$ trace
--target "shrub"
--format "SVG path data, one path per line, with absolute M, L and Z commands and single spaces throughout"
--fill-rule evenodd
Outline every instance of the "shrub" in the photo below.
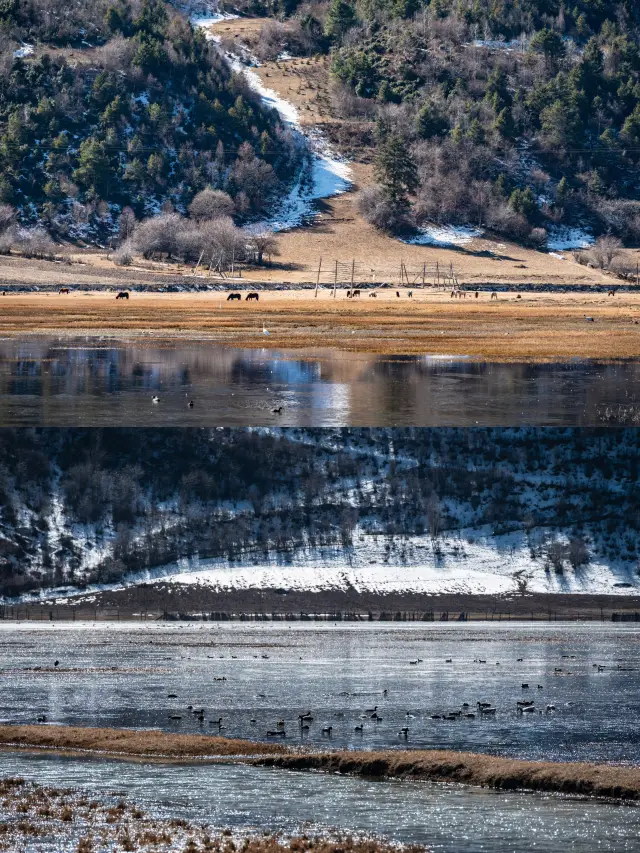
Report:
M 410 230 L 413 225 L 412 217 L 406 206 L 390 201 L 382 188 L 376 184 L 362 191 L 358 198 L 358 210 L 366 221 L 380 230 L 390 234 L 399 233 Z
M 233 201 L 227 193 L 207 187 L 196 195 L 189 206 L 189 213 L 192 218 L 199 221 L 206 220 L 213 220 L 222 217 L 229 217 L 233 215 L 234 211 L 234 206 Z
M 118 266 L 130 266 L 133 260 L 133 246 L 132 241 L 125 241 L 112 255 L 112 261 Z
M 621 240 L 608 234 L 597 239 L 593 247 L 591 247 L 588 253 L 589 257 L 596 266 L 601 269 L 610 269 L 613 260 L 620 254 L 622 246 Z
M 137 226 L 133 239 L 134 245 L 147 259 L 151 258 L 156 254 L 165 254 L 170 258 L 178 253 L 180 233 L 183 229 L 185 220 L 177 212 L 159 215 L 145 220 Z

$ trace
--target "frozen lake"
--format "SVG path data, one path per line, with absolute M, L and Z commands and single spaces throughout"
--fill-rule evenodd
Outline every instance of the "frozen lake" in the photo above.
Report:
M 29 338 L 0 341 L 0 426 L 242 426 L 265 425 L 298 426 L 502 426 L 542 425 L 586 426 L 640 423 L 640 365 L 634 362 L 600 363 L 582 361 L 560 364 L 496 364 L 435 357 L 390 357 L 338 352 L 251 350 L 225 347 L 208 342 L 177 343 L 164 346 L 122 340 Z M 194 400 L 194 408 L 187 409 L 187 401 Z
M 640 763 L 638 631 L 634 624 L 491 623 L 455 624 L 423 623 L 404 624 L 260 623 L 17 623 L 0 622 L 0 721 L 30 723 L 43 713 L 49 722 L 94 726 L 154 727 L 183 732 L 218 732 L 208 721 L 223 718 L 223 735 L 261 740 L 284 719 L 288 743 L 363 748 L 404 746 L 462 749 L 534 759 Z M 497 710 L 491 718 L 432 719 L 468 705 L 467 713 L 476 712 L 478 701 L 491 703 Z M 534 700 L 536 713 L 519 714 L 515 705 L 520 699 Z M 300 730 L 298 715 L 310 709 L 315 717 L 308 731 Z M 205 707 L 204 724 L 196 719 L 186 706 Z M 406 726 L 410 729 L 407 742 L 397 732 Z M 322 734 L 322 727 L 333 726 L 331 738 Z M 370 719 L 375 707 L 382 721 Z M 169 721 L 169 713 L 181 716 L 179 721 Z

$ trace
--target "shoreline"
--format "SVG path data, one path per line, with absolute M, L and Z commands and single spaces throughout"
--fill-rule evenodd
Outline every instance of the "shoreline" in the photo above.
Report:
M 329 589 L 323 591 L 281 590 L 254 588 L 223 590 L 196 585 L 185 585 L 158 582 L 96 592 L 79 593 L 76 598 L 0 603 L 0 623 L 27 622 L 35 625 L 52 622 L 139 621 L 171 621 L 338 622 L 347 624 L 368 623 L 383 624 L 481 622 L 519 623 L 546 622 L 592 622 L 611 623 L 640 621 L 640 597 L 632 591 L 615 595 L 584 593 L 533 593 L 526 595 L 499 596 L 487 594 L 397 592 L 393 593 Z
M 86 728 L 55 725 L 6 725 L 0 725 L 0 750 L 41 750 L 49 754 L 68 754 L 81 751 L 83 756 L 132 760 L 181 761 L 227 759 L 262 767 L 361 776 L 372 779 L 391 779 L 455 783 L 501 790 L 523 790 L 575 795 L 634 802 L 640 800 L 640 767 L 634 767 L 574 762 L 530 761 L 452 750 L 395 750 L 315 752 L 273 744 L 201 735 L 177 735 L 157 730 L 141 731 L 126 729 Z
M 463 299 L 451 299 L 448 292 L 419 289 L 408 299 L 408 288 L 377 290 L 377 298 L 347 299 L 344 291 L 335 298 L 323 291 L 316 300 L 311 290 L 261 291 L 259 303 L 229 302 L 221 292 L 171 293 L 133 292 L 130 299 L 115 302 L 113 292 L 75 293 L 62 296 L 50 293 L 9 294 L 1 300 L 0 337 L 13 338 L 22 336 L 132 338 L 146 341 L 209 341 L 229 347 L 290 351 L 319 349 L 388 356 L 443 356 L 493 362 L 559 362 L 577 359 L 610 360 L 640 358 L 640 293 L 619 292 L 614 298 L 601 291 L 577 294 L 496 292 L 495 300 L 486 291 Z

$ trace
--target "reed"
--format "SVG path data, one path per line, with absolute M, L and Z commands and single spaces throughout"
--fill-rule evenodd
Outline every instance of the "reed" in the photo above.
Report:
M 253 762 L 261 765 L 297 770 L 312 770 L 377 778 L 396 778 L 408 780 L 444 781 L 507 790 L 521 789 L 631 800 L 640 800 L 640 767 L 624 767 L 599 764 L 520 760 L 495 756 L 445 750 L 389 750 L 385 751 L 341 751 L 318 754 L 292 754 L 263 757 Z

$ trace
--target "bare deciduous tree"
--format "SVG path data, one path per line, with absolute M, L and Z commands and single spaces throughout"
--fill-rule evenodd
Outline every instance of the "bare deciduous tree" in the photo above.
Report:
M 192 218 L 199 221 L 213 220 L 222 217 L 229 217 L 233 215 L 234 211 L 234 203 L 230 196 L 225 192 L 207 187 L 196 195 L 189 206 L 189 213 Z

